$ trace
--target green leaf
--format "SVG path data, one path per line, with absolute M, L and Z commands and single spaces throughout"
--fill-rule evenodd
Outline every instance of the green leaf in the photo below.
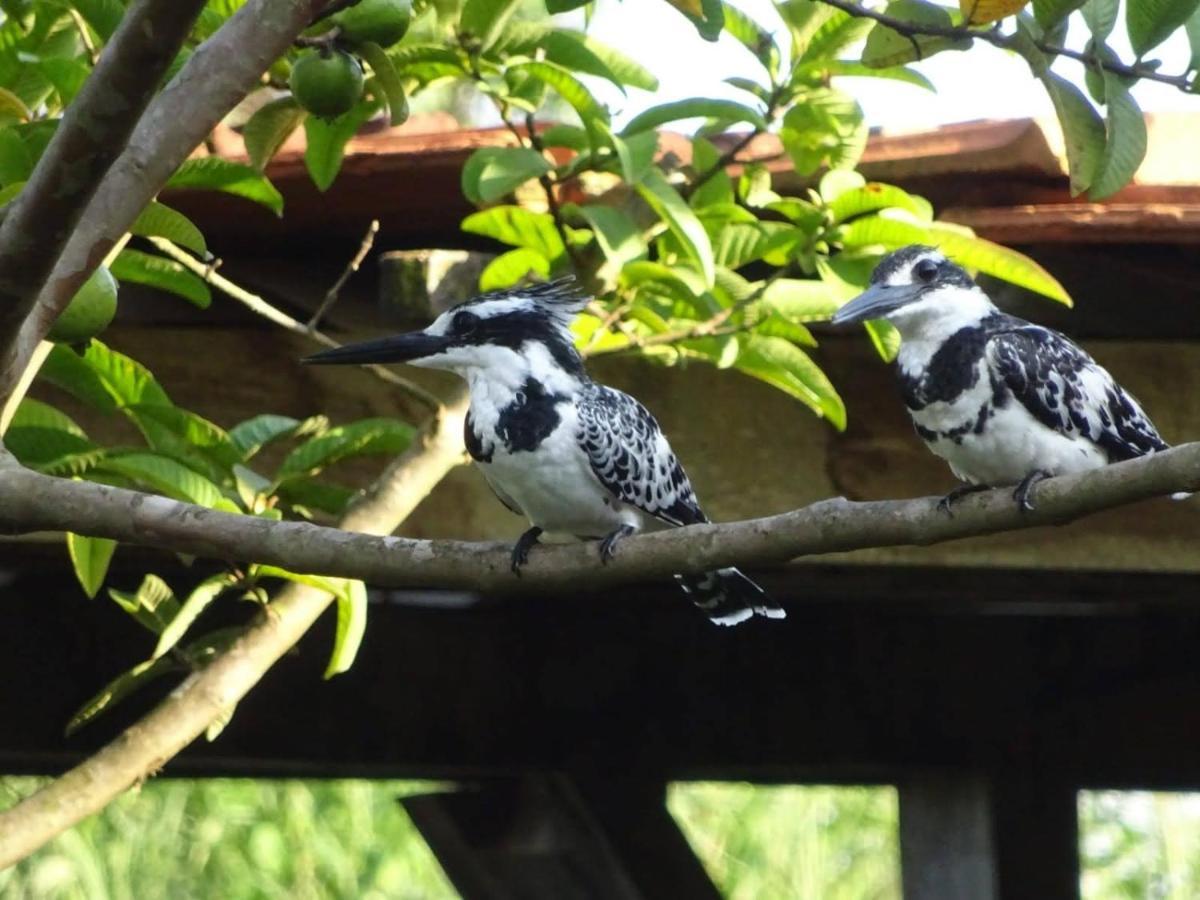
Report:
M 719 229 L 714 242 L 714 256 L 716 265 L 730 269 L 737 269 L 761 257 L 766 245 L 766 236 L 763 229 L 758 224 L 730 223 Z
M 782 338 L 750 333 L 742 337 L 740 350 L 735 366 L 738 370 L 774 386 L 802 402 L 820 416 L 826 418 L 839 430 L 845 430 L 846 414 L 844 404 L 829 380 L 808 354 L 791 342 Z
M 65 730 L 66 736 L 70 735 L 86 724 L 93 720 L 139 688 L 176 668 L 176 663 L 172 660 L 164 658 L 144 661 L 136 665 L 108 683 L 105 687 L 86 702 L 70 719 Z
M 573 71 L 587 74 L 606 79 L 624 92 L 624 83 L 610 68 L 588 45 L 584 35 L 564 29 L 557 29 L 547 33 L 539 44 L 546 60 Z
M 467 216 L 461 227 L 464 232 L 485 236 L 510 245 L 534 250 L 542 254 L 554 265 L 565 253 L 565 246 L 558 233 L 552 216 L 547 213 L 538 213 L 514 206 L 499 206 Z
M 106 44 L 111 37 L 125 12 L 124 4 L 119 0 L 71 0 L 70 5 L 76 9 L 85 21 Z
M 243 127 L 243 137 L 247 153 L 255 170 L 261 173 L 286 140 L 307 118 L 307 112 L 289 95 L 268 102 L 255 111 Z
M 70 460 L 85 456 L 91 458 L 98 450 L 97 446 L 81 435 L 53 427 L 19 425 L 13 422 L 4 436 L 4 444 L 22 465 L 47 474 L 57 473 Z
M 212 508 L 221 508 L 227 511 L 238 511 L 235 507 L 210 480 L 172 458 L 151 452 L 131 452 L 118 455 L 109 455 L 97 466 L 97 470 L 118 475 L 159 494 L 178 500 Z
M 305 166 L 315 186 L 323 193 L 331 186 L 341 168 L 347 143 L 371 116 L 378 106 L 374 100 L 364 100 L 347 113 L 329 121 L 311 115 L 304 121 L 307 143 L 305 154 Z
M 693 23 L 701 37 L 709 41 L 717 41 L 724 26 L 724 9 L 721 0 L 666 0 Z
M 337 621 L 333 648 L 324 676 L 327 679 L 346 671 L 351 667 L 356 656 L 365 632 L 368 602 L 365 584 L 359 580 L 347 580 L 342 591 L 335 594 L 337 602 Z
M 661 173 L 653 167 L 636 187 L 643 198 L 666 223 L 671 233 L 681 244 L 686 254 L 696 265 L 703 277 L 706 285 L 711 287 L 715 278 L 713 252 L 709 237 L 696 215 Z
M 575 110 L 592 139 L 593 146 L 599 146 L 597 124 L 607 126 L 609 122 L 608 112 L 593 96 L 586 86 L 567 70 L 551 62 L 541 61 L 534 61 L 511 66 L 509 71 L 515 73 L 525 73 L 542 81 L 552 89 Z
M 803 58 L 803 63 L 825 62 L 834 60 L 846 48 L 863 40 L 872 28 L 871 19 L 851 16 L 842 10 L 838 10 L 824 22 L 820 26 L 813 35 Z
M 261 414 L 238 424 L 228 431 L 228 437 L 239 452 L 243 462 L 249 460 L 265 445 L 277 439 L 292 435 L 303 425 L 301 421 L 290 417 L 272 414 Z
M 765 288 L 758 305 L 778 314 L 789 322 L 803 323 L 826 320 L 841 305 L 835 292 L 827 283 L 817 280 L 780 278 Z
M 150 403 L 146 404 L 131 404 L 125 408 L 142 430 L 151 448 L 172 454 L 184 450 L 202 454 L 225 473 L 243 459 L 240 451 L 225 431 L 210 421 L 194 413 L 169 404 Z M 167 433 L 175 440 L 166 440 Z
M 804 93 L 799 98 L 799 102 L 785 114 L 779 136 L 798 174 L 807 175 L 824 166 L 836 169 L 851 169 L 856 166 L 865 148 L 868 131 L 860 108 L 856 101 L 839 91 L 827 88 L 818 88 Z
M 484 147 L 478 149 L 469 157 L 462 170 L 461 185 L 464 195 L 473 203 L 480 205 L 490 203 L 511 193 L 521 185 L 550 171 L 553 167 L 540 152 L 524 147 Z
M 1107 112 L 1106 127 L 1106 141 L 1102 158 L 1095 177 L 1089 187 L 1089 197 L 1093 200 L 1100 200 L 1115 193 L 1130 182 L 1144 159 L 1147 149 L 1147 130 L 1145 120 L 1140 109 L 1121 78 L 1105 70 L 1104 79 Z
M 398 454 L 408 446 L 414 430 L 411 426 L 393 419 L 376 418 L 362 420 L 330 429 L 323 434 L 312 438 L 294 449 L 283 461 L 276 474 L 276 481 L 281 482 L 294 477 L 311 475 L 336 462 L 352 456 L 371 454 Z
M 600 42 L 588 34 L 561 30 L 565 33 L 572 34 L 582 41 L 584 45 L 608 70 L 617 83 L 627 86 L 639 88 L 648 91 L 657 91 L 659 87 L 659 79 L 649 70 L 636 60 L 607 45 Z
M 266 207 L 281 216 L 283 209 L 283 197 L 268 180 L 251 166 L 233 162 L 213 155 L 186 160 L 166 184 L 167 189 L 205 189 L 221 191 L 250 200 Z
M 41 377 L 92 407 L 108 413 L 134 403 L 148 403 L 171 404 L 169 397 L 146 368 L 132 359 L 109 348 L 97 339 L 93 339 L 81 356 L 65 345 L 55 345 L 40 370 Z
M 551 14 L 556 14 L 568 12 L 587 5 L 592 0 L 546 0 L 547 11 Z
M 1108 38 L 1114 28 L 1118 15 L 1120 4 L 1119 0 L 1088 0 L 1080 8 L 1085 22 L 1093 37 L 1102 41 Z
M 1084 0 L 1033 0 L 1033 12 L 1038 23 L 1044 29 L 1052 28 L 1069 15 L 1084 4 Z
M 1054 73 L 1048 72 L 1041 78 L 1053 102 L 1063 134 L 1070 175 L 1070 188 L 1072 196 L 1078 195 L 1091 186 L 1099 171 L 1105 152 L 1105 126 L 1094 107 L 1077 87 Z
M 959 231 L 938 224 L 926 225 L 896 216 L 890 216 L 885 213 L 860 217 L 841 228 L 841 239 L 848 249 L 874 246 L 895 249 L 912 244 L 932 244 L 964 266 L 981 271 L 1069 305 L 1071 301 L 1063 286 L 1039 264 L 1021 253 L 980 238 L 968 236 Z
M 389 123 L 394 126 L 402 125 L 409 117 L 409 106 L 407 96 L 399 74 L 392 62 L 381 46 L 373 42 L 368 41 L 359 44 L 355 49 L 370 66 L 385 97 L 389 110 Z
M 222 593 L 238 582 L 238 577 L 227 571 L 207 578 L 192 591 L 179 608 L 176 614 L 162 631 L 152 655 L 154 659 L 160 658 L 178 643 L 202 612 Z
M 658 148 L 658 133 L 652 130 L 625 137 L 618 136 L 606 131 L 606 135 L 617 154 L 622 175 L 628 185 L 634 185 L 641 181 L 645 174 L 653 165 Z
M 872 182 L 860 187 L 840 193 L 827 207 L 835 224 L 841 223 L 860 215 L 886 208 L 906 209 L 924 221 L 932 221 L 933 217 L 931 205 L 923 199 L 909 194 L 901 188 L 877 182 Z
M 34 163 L 33 156 L 15 128 L 9 127 L 0 127 L 0 184 L 9 185 L 18 183 L 24 184 L 32 172 Z
M 479 288 L 481 292 L 505 289 L 514 286 L 522 281 L 532 272 L 546 278 L 550 275 L 550 263 L 545 256 L 534 250 L 526 248 L 518 248 L 501 254 L 490 261 L 481 274 L 479 281 Z
M 914 61 L 927 59 L 936 53 L 946 50 L 962 50 L 971 47 L 971 38 L 950 38 L 938 36 L 920 35 L 910 38 L 884 25 L 876 23 L 868 35 L 861 61 L 869 67 L 886 68 Z M 949 12 L 946 8 L 921 0 L 892 0 L 884 11 L 891 17 L 919 25 L 949 28 L 954 25 Z
M 27 396 L 20 402 L 9 424 L 9 428 L 20 427 L 42 428 L 57 430 L 82 438 L 87 438 L 83 429 L 64 413 L 54 407 Z
M 119 253 L 110 267 L 113 275 L 120 281 L 141 284 L 180 296 L 202 309 L 207 308 L 211 302 L 211 293 L 206 283 L 174 260 L 127 248 Z
M 704 183 L 694 189 L 689 199 L 690 204 L 695 210 L 719 203 L 731 203 L 735 201 L 732 180 L 725 168 L 715 169 L 720 160 L 720 153 L 706 138 L 695 138 L 692 143 L 693 148 L 692 169 L 696 174 L 712 172 Z
M 780 62 L 780 50 L 773 37 L 750 16 L 727 2 L 723 4 L 725 30 L 748 50 L 764 67 L 772 76 L 777 73 Z
M 129 593 L 110 588 L 108 592 L 110 598 L 142 625 L 156 635 L 160 634 L 178 614 L 179 604 L 169 586 L 158 576 L 148 573 L 135 593 Z
M 867 77 L 899 81 L 936 92 L 936 87 L 928 78 L 918 71 L 902 66 L 895 66 L 883 68 L 870 67 L 860 62 L 845 60 L 830 60 L 824 62 L 811 64 L 805 67 L 804 71 L 809 74 L 820 72 L 825 77 Z
M 106 538 L 90 537 L 67 532 L 66 537 L 67 548 L 76 576 L 86 595 L 90 598 L 95 598 L 106 576 L 117 542 Z
M 91 67 L 80 60 L 60 57 L 44 57 L 38 63 L 38 67 L 41 72 L 53 86 L 63 107 L 71 103 L 91 73 Z
M 698 97 L 653 106 L 633 118 L 620 133 L 625 136 L 656 128 L 666 123 L 691 118 L 711 118 L 726 122 L 745 121 L 764 131 L 768 125 L 760 112 L 736 101 Z
M 208 251 L 203 234 L 186 216 L 174 209 L 157 201 L 151 201 L 142 211 L 129 229 L 132 234 L 144 237 L 163 237 L 202 256 L 207 256 Z
M 308 478 L 295 478 L 278 487 L 278 496 L 293 507 L 300 507 L 319 510 L 334 515 L 342 515 L 349 503 L 361 492 L 355 489 L 332 483 L 324 479 Z
M 848 18 L 846 14 L 827 5 L 813 0 L 779 0 L 774 4 L 781 17 L 787 25 L 792 36 L 792 58 L 797 61 L 809 59 L 808 49 L 815 35 L 829 20 L 837 18 L 843 19 Z
M 1200 0 L 1126 0 L 1125 7 L 1126 25 L 1131 45 L 1139 59 L 1163 42 L 1177 29 L 1190 19 L 1200 5 Z
M 1188 20 L 1185 24 L 1185 30 L 1188 38 L 1191 56 L 1188 66 L 1189 71 L 1200 69 L 1200 8 Z
M 562 124 L 554 124 L 539 134 L 543 145 L 554 147 L 565 147 L 580 152 L 589 148 L 587 132 L 580 127 Z
M 486 49 L 494 42 L 504 25 L 515 10 L 517 5 L 516 0 L 466 0 L 459 21 L 461 30 L 477 38 L 482 48 Z
M 577 213 L 587 221 L 605 258 L 618 266 L 622 266 L 634 260 L 645 258 L 648 253 L 648 248 L 637 226 L 629 216 L 618 209 L 598 204 L 581 206 L 570 206 L 570 210 Z

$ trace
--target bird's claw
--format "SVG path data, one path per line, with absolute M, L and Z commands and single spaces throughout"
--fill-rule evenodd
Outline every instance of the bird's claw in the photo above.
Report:
M 529 529 L 520 536 L 512 549 L 510 557 L 511 563 L 511 571 L 519 577 L 521 567 L 528 562 L 529 550 L 538 543 L 538 539 L 542 533 L 542 528 L 534 527 Z
M 1022 512 L 1031 512 L 1036 508 L 1032 498 L 1033 488 L 1040 482 L 1051 477 L 1051 473 L 1043 470 L 1035 470 L 1023 478 L 1013 492 L 1013 497 Z
M 628 525 L 624 525 L 609 534 L 601 541 L 600 548 L 600 556 L 602 564 L 606 564 L 615 557 L 617 544 L 622 539 L 634 533 L 636 529 L 632 526 Z
M 988 485 L 976 484 L 966 484 L 960 485 L 949 492 L 939 500 L 936 507 L 938 511 L 945 513 L 949 517 L 953 517 L 952 507 L 955 502 L 970 494 L 991 489 Z

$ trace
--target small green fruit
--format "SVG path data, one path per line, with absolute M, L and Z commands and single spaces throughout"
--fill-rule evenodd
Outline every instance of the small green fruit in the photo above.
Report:
M 111 322 L 116 312 L 118 287 L 116 280 L 107 267 L 102 265 L 94 272 L 73 297 L 67 307 L 53 324 L 47 335 L 48 340 L 60 343 L 77 343 L 86 341 L 100 334 Z
M 371 41 L 386 49 L 401 40 L 408 31 L 412 16 L 412 0 L 362 0 L 332 17 L 332 22 L 341 28 L 340 38 L 354 44 Z
M 325 55 L 315 51 L 306 53 L 292 67 L 289 83 L 292 93 L 298 103 L 312 114 L 325 118 L 334 118 L 351 110 L 362 96 L 364 81 L 362 68 L 352 56 L 340 50 L 334 50 Z

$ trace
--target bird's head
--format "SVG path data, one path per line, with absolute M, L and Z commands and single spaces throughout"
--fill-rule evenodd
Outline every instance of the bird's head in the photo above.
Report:
M 990 301 L 964 269 L 947 259 L 940 251 L 928 246 L 912 245 L 898 250 L 885 257 L 874 270 L 867 290 L 841 307 L 830 320 L 836 325 L 847 324 L 882 318 L 896 326 L 905 338 L 944 324 L 953 328 L 983 318 L 994 309 Z
M 558 372 L 577 378 L 584 372 L 568 326 L 586 304 L 588 298 L 576 288 L 572 277 L 543 284 L 484 294 L 445 311 L 424 329 L 328 350 L 303 359 L 306 364 L 408 363 L 415 366 L 448 370 L 467 378 L 522 378 L 530 373 L 544 378 Z

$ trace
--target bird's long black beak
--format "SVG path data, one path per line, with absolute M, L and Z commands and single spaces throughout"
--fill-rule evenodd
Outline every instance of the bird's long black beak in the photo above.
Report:
M 422 331 L 417 331 L 375 340 L 334 348 L 304 358 L 300 361 L 305 364 L 327 365 L 407 362 L 435 355 L 445 350 L 449 343 L 448 339 L 439 335 L 429 335 Z
M 889 285 L 878 284 L 870 286 L 867 290 L 844 305 L 831 317 L 831 323 L 835 325 L 850 324 L 884 317 L 889 313 L 917 299 L 921 291 L 920 287 L 909 285 Z

